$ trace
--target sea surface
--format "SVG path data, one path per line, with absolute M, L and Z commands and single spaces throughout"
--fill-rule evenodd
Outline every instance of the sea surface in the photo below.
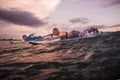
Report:
M 58 42 L 51 44 L 33 45 L 27 42 L 19 42 L 21 41 L 11 43 L 10 41 L 0 41 L 0 80 L 119 80 L 120 78 L 120 32 L 114 32 L 112 33 L 107 33 L 107 34 L 91 38 L 76 40 L 65 42 Z

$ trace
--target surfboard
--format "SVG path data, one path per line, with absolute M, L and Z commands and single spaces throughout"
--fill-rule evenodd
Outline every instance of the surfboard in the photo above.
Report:
M 50 40 L 38 41 L 29 41 L 30 44 L 35 44 L 33 45 L 42 44 L 46 44 L 50 43 L 59 42 L 60 40 L 61 39 L 56 39 L 54 40 Z
M 73 40 L 77 40 L 86 38 L 95 37 L 99 35 L 91 34 L 86 34 L 85 36 L 74 38 L 64 39 L 60 40 L 62 39 L 49 40 L 37 41 L 29 41 L 29 43 L 35 45 L 42 44 L 46 44 L 58 42 L 64 42 Z
M 35 45 L 42 44 L 46 44 L 58 42 L 64 42 L 74 40 L 78 40 L 84 37 L 78 37 L 76 38 L 63 39 L 62 40 L 60 39 L 50 40 L 38 41 L 29 41 L 29 43 Z

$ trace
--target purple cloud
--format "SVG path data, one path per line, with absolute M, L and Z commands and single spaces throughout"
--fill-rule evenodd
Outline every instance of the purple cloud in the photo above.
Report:
M 32 13 L 26 11 L 12 10 L 14 9 L 10 10 L 0 9 L 0 20 L 9 23 L 7 22 L 19 25 L 32 26 L 41 26 L 45 24 L 46 24 L 46 23 L 34 16 Z
M 91 27 L 101 29 L 108 27 L 104 25 L 89 25 L 91 26 L 87 26 L 87 28 L 93 28 Z
M 45 17 L 44 20 L 52 19 L 51 18 L 51 17 Z
M 104 0 L 105 2 L 103 5 L 103 7 L 107 7 L 116 5 L 120 5 L 120 0 Z
M 92 25 L 85 27 L 87 28 L 91 28 L 92 27 L 100 29 L 106 28 L 119 27 L 120 27 L 120 24 L 117 24 L 112 26 L 100 25 Z
M 110 28 L 115 27 L 120 27 L 120 24 L 117 24 L 109 27 L 112 27 Z
M 90 21 L 89 20 L 88 18 L 74 18 L 69 21 L 73 24 L 78 23 L 86 24 Z

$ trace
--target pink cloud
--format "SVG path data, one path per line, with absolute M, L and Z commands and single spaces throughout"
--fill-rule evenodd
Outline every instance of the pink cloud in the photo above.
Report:
M 0 9 L 0 20 L 2 20 L 2 21 L 11 23 L 19 25 L 33 26 L 41 26 L 45 24 L 47 24 L 41 20 L 33 15 L 32 13 L 26 11 L 14 10 L 10 10 Z
M 120 5 L 120 0 L 103 0 L 105 1 L 103 5 L 103 7 L 107 7 L 116 5 Z
M 90 21 L 89 20 L 88 18 L 74 18 L 69 21 L 73 24 L 77 23 L 86 24 Z

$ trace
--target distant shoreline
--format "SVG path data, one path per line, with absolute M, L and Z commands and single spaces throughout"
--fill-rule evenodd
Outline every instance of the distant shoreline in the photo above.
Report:
M 22 41 L 22 39 L 0 39 L 0 41 Z

